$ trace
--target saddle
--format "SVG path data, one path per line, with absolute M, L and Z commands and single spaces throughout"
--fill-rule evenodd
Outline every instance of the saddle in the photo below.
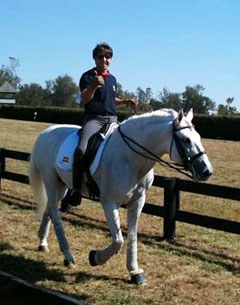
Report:
M 88 144 L 86 151 L 84 155 L 84 181 L 92 181 L 92 177 L 98 169 L 104 148 L 112 132 L 117 128 L 118 124 L 113 122 L 111 125 L 105 126 L 89 139 Z M 74 153 L 78 146 L 79 138 L 81 135 L 81 129 L 78 128 L 68 135 L 60 147 L 57 154 L 56 159 L 56 169 L 58 173 L 62 178 L 64 183 L 67 185 L 71 185 L 72 181 L 72 173 Z

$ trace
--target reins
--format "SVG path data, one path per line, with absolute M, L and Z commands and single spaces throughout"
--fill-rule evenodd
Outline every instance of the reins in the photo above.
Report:
M 147 159 L 157 162 L 161 165 L 164 166 L 164 165 L 183 174 L 192 179 L 192 176 L 186 172 L 184 171 L 184 167 L 182 170 L 179 165 L 170 163 L 162 159 L 152 152 L 145 147 L 138 143 L 134 140 L 126 135 L 126 134 L 122 132 L 121 127 L 119 124 L 118 130 L 121 136 L 121 137 L 128 147 L 137 154 Z M 139 151 L 133 147 L 130 143 L 130 142 L 134 144 L 136 146 L 140 148 L 144 151 L 150 155 L 151 156 L 148 156 Z

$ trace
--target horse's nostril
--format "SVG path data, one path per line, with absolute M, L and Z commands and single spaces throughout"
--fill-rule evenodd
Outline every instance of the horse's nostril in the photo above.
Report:
M 210 177 L 212 175 L 212 171 L 211 171 L 208 169 L 203 172 L 203 177 L 206 178 Z

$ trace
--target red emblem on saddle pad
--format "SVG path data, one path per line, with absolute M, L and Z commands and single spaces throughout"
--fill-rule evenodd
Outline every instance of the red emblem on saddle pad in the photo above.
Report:
M 64 162 L 68 163 L 69 161 L 69 157 L 64 156 L 62 160 Z

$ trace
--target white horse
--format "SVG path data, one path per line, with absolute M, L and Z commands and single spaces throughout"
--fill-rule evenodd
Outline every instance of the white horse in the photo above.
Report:
M 93 176 L 100 190 L 100 199 L 112 237 L 112 243 L 104 249 L 90 252 L 89 259 L 92 266 L 105 264 L 113 255 L 118 253 L 124 242 L 120 227 L 119 208 L 122 204 L 126 204 L 128 222 L 127 231 L 128 235 L 127 252 L 127 266 L 132 282 L 136 284 L 143 284 L 147 283 L 143 270 L 139 268 L 137 257 L 137 228 L 138 220 L 145 202 L 146 192 L 151 186 L 154 178 L 153 167 L 157 161 L 162 161 L 161 156 L 167 153 L 174 162 L 182 165 L 191 173 L 194 180 L 199 181 L 207 180 L 212 175 L 212 167 L 201 143 L 200 137 L 191 122 L 193 117 L 192 109 L 185 116 L 182 110 L 178 113 L 170 109 L 164 109 L 141 115 L 136 115 L 124 121 L 114 131 L 105 145 L 98 169 Z M 45 250 L 48 246 L 47 239 L 51 220 L 53 223 L 60 247 L 64 255 L 64 265 L 75 264 L 65 235 L 58 206 L 59 202 L 64 196 L 68 187 L 72 187 L 69 181 L 69 173 L 59 172 L 56 167 L 56 156 L 62 143 L 77 127 L 72 125 L 54 125 L 41 133 L 37 139 L 31 156 L 30 181 L 35 197 L 36 202 L 45 209 L 39 231 L 39 250 Z

